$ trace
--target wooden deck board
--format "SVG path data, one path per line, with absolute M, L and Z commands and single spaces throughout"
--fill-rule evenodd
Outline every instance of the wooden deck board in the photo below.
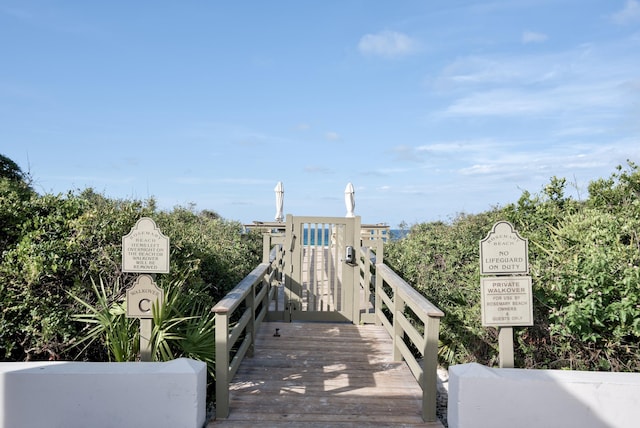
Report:
M 296 426 L 315 427 L 443 427 L 440 423 L 424 423 L 421 418 L 421 390 L 405 363 L 392 362 L 392 342 L 382 327 L 321 323 L 263 323 L 257 335 L 255 355 L 243 361 L 230 386 L 230 413 L 228 419 L 211 420 L 206 428 L 225 427 L 292 427 Z M 275 328 L 279 329 L 280 337 L 274 337 Z

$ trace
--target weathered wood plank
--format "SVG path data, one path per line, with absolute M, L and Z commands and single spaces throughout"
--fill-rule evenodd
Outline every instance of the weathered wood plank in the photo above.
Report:
M 421 418 L 422 392 L 405 363 L 394 362 L 391 348 L 392 342 L 383 327 L 319 323 L 264 323 L 257 334 L 255 357 L 244 359 L 230 386 L 230 414 L 228 419 L 210 421 L 207 428 L 224 427 L 253 427 L 257 425 L 275 427 L 388 427 L 442 427 L 440 423 L 424 423 Z M 277 327 L 279 336 L 273 337 Z

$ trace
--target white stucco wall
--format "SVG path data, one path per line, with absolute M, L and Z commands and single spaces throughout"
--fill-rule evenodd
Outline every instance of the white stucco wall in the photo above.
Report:
M 473 363 L 449 367 L 448 423 L 450 428 L 505 427 L 533 428 L 570 427 L 593 428 L 634 428 L 640 426 L 640 373 L 618 373 L 550 370 L 493 369 Z
M 170 362 L 104 363 L 48 362 L 0 363 L 0 428 L 85 428 L 130 427 L 203 428 L 206 416 L 206 363 L 186 359 L 178 359 Z

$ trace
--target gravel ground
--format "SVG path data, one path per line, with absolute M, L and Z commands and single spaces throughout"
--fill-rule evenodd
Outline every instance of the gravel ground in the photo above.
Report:
M 438 373 L 436 413 L 438 418 L 444 426 L 446 428 L 448 427 L 447 417 L 448 401 L 448 380 L 449 378 L 447 369 L 442 368 L 438 368 Z

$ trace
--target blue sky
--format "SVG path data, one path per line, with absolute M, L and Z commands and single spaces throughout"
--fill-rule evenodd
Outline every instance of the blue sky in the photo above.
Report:
M 110 197 L 145 199 L 152 195 L 163 209 L 194 204 L 196 210 L 214 210 L 227 219 L 272 221 L 276 213 L 274 188 L 279 180 L 285 185 L 284 212 L 296 215 L 345 216 L 344 189 L 350 181 L 355 187 L 356 214 L 366 223 L 412 223 L 449 219 L 461 212 L 474 213 L 517 200 L 524 189 L 537 194 L 552 176 L 566 177 L 575 196 L 586 198 L 588 181 L 609 175 L 629 158 L 640 163 L 640 0 L 489 0 L 377 1 L 355 0 L 294 1 L 110 1 L 0 0 L 0 152 L 31 172 L 38 192 L 58 193 L 90 187 Z

